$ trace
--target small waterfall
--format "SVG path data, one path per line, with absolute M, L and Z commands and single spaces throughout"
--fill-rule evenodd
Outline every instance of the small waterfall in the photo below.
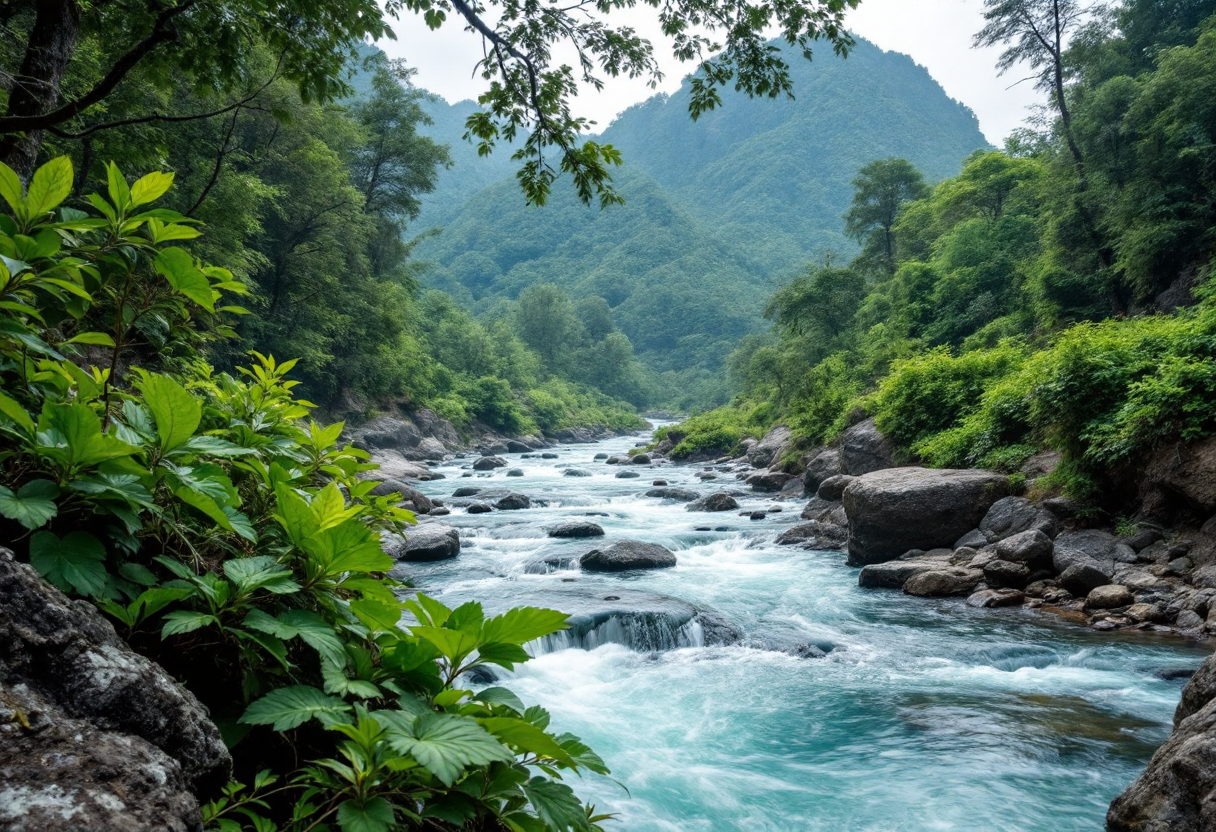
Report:
M 608 643 L 620 644 L 638 652 L 656 652 L 681 648 L 705 646 L 705 632 L 699 620 L 679 615 L 648 612 L 615 612 L 601 616 L 572 618 L 569 629 L 531 642 L 525 648 L 533 657 L 572 648 L 591 650 Z

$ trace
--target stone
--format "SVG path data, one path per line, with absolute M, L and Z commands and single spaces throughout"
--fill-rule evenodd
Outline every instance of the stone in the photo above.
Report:
M 653 488 L 645 492 L 645 496 L 688 502 L 698 499 L 698 493 L 692 490 L 675 487 L 660 487 Z
M 591 472 L 581 468 L 571 467 L 563 470 L 563 476 L 568 477 L 576 477 L 580 478 L 593 476 Z
M 390 449 L 397 450 L 416 447 L 422 439 L 422 433 L 416 425 L 409 421 L 390 416 L 379 416 L 351 431 L 352 442 L 370 449 Z
M 651 485 L 657 487 L 667 486 L 669 481 L 662 479 L 657 479 L 652 481 Z
M 448 455 L 447 449 L 442 442 L 435 438 L 431 437 L 425 437 L 419 443 L 414 450 L 415 455 L 422 460 L 433 461 L 443 461 Z
M 652 459 L 650 455 L 645 453 L 640 453 L 630 457 L 630 463 L 637 465 L 648 465 L 652 463 Z
M 532 507 L 532 501 L 527 495 L 516 493 L 510 493 L 495 502 L 494 507 L 500 510 L 518 510 L 527 509 Z
M 784 499 L 797 499 L 805 496 L 806 490 L 803 480 L 799 478 L 792 478 L 782 487 L 779 493 L 779 498 Z
M 552 452 L 544 452 L 540 455 L 542 459 L 559 459 L 559 454 Z
M 1025 600 L 1024 592 L 1014 589 L 984 589 L 969 595 L 965 603 L 969 606 L 979 608 L 993 608 L 1013 606 L 1021 606 Z
M 1136 530 L 1131 536 L 1127 537 L 1125 541 L 1137 554 L 1146 548 L 1162 539 L 1162 532 L 1155 528 L 1148 526 L 1138 526 Z
M 1191 575 L 1190 582 L 1197 587 L 1206 588 L 1216 588 L 1216 565 L 1206 565 L 1194 569 Z
M 847 529 L 833 524 L 810 521 L 811 522 L 796 525 L 782 532 L 776 539 L 777 545 L 797 545 L 807 549 L 822 551 L 842 551 L 847 545 Z
M 1191 443 L 1179 443 L 1162 447 L 1154 453 L 1145 467 L 1141 491 L 1144 502 L 1150 502 L 1152 491 L 1164 495 L 1166 503 L 1172 506 L 1186 506 L 1201 518 L 1216 512 L 1216 437 L 1208 437 Z
M 1125 611 L 1126 615 L 1135 620 L 1141 622 L 1151 622 L 1156 623 L 1164 621 L 1166 617 L 1163 610 L 1159 605 L 1150 603 L 1133 603 Z
M 687 511 L 716 512 L 734 510 L 738 508 L 738 504 L 734 497 L 725 492 L 717 492 L 695 501 L 685 506 Z
M 676 555 L 661 545 L 636 541 L 621 541 L 603 550 L 594 550 L 583 555 L 578 562 L 581 568 L 588 571 L 607 572 L 675 567 L 677 561 Z
M 385 552 L 398 561 L 415 562 L 425 562 L 449 559 L 459 554 L 461 546 L 458 532 L 452 527 L 437 523 L 427 523 L 411 528 L 405 536 L 397 535 L 390 535 L 384 545 Z
M 372 496 L 387 496 L 394 493 L 399 493 L 403 502 L 407 501 L 413 504 L 413 510 L 419 513 L 428 513 L 434 506 L 432 500 L 425 495 L 408 484 L 395 479 L 383 481 L 369 492 Z
M 1034 529 L 1042 531 L 1050 538 L 1054 537 L 1058 529 L 1058 522 L 1054 515 L 1040 506 L 1023 497 L 1009 496 L 995 502 L 979 524 L 979 530 L 987 536 L 989 542 L 995 542 L 1019 533 Z
M 1114 584 L 1096 587 L 1088 593 L 1085 603 L 1086 607 L 1092 609 L 1112 609 L 1131 605 L 1135 601 L 1132 592 L 1125 586 Z
M 473 496 L 477 495 L 485 489 L 481 487 L 471 486 L 462 486 L 455 489 L 452 495 L 453 498 L 459 498 Z
M 1115 545 L 1120 541 L 1110 533 L 1098 530 L 1086 530 L 1060 533 L 1054 541 L 1052 560 L 1054 568 L 1062 573 L 1075 564 L 1088 563 L 1095 565 L 1104 570 L 1108 576 L 1113 574 L 1113 557 Z
M 908 467 L 876 471 L 859 477 L 847 485 L 843 494 L 843 507 L 847 515 L 850 534 L 849 562 L 852 566 L 891 560 L 911 548 L 931 548 L 951 545 L 970 529 L 975 528 L 993 503 L 1008 493 L 1009 479 L 1000 473 L 980 470 L 933 469 Z
M 502 467 L 507 467 L 508 464 L 506 460 L 497 456 L 483 456 L 474 462 L 472 468 L 477 471 L 487 471 Z
M 1184 631 L 1198 630 L 1204 626 L 1205 622 L 1204 618 L 1194 611 L 1188 610 L 1182 610 L 1175 619 L 1174 626 L 1178 629 Z
M 840 451 L 834 448 L 827 448 L 821 450 L 808 460 L 803 477 L 803 482 L 807 493 L 814 493 L 822 482 L 829 477 L 842 473 Z
M 1184 574 L 1192 569 L 1193 563 L 1189 557 L 1183 556 L 1171 560 L 1167 565 L 1168 571 L 1178 575 Z
M 814 496 L 807 504 L 800 513 L 800 517 L 805 520 L 810 520 L 823 521 L 828 520 L 833 511 L 841 507 L 839 503 L 829 502 Z
M 870 418 L 848 429 L 842 436 L 840 442 L 840 473 L 856 476 L 890 468 L 894 465 L 895 446 L 893 442 L 882 435 L 877 428 L 874 419 Z
M 921 597 L 938 597 L 971 595 L 983 577 L 983 572 L 961 568 L 939 569 L 920 572 L 907 580 L 902 587 L 904 593 Z
M 467 514 L 474 515 L 492 512 L 493 508 L 489 505 L 485 503 L 475 502 L 466 507 Z
M 779 492 L 785 484 L 795 479 L 792 475 L 786 473 L 769 471 L 761 471 L 746 478 L 745 483 L 758 492 Z
M 840 474 L 828 478 L 820 484 L 815 496 L 821 499 L 836 502 L 841 500 L 845 488 L 857 478 L 844 474 Z
M 610 465 L 628 464 L 630 460 L 627 456 L 613 455 L 608 458 L 604 463 Z
M 1033 567 L 1046 567 L 1052 565 L 1053 541 L 1041 530 L 1036 528 L 1017 533 L 1002 539 L 995 544 L 995 553 L 1000 559 L 1029 565 Z
M 787 426 L 780 425 L 773 428 L 760 440 L 747 449 L 745 456 L 748 462 L 758 468 L 766 468 L 779 460 L 782 450 L 791 442 L 792 432 Z
M 88 601 L 73 601 L 42 580 L 31 567 L 18 563 L 8 549 L 0 549 L 0 726 L 0 829 L 27 832 L 69 830 L 194 832 L 200 829 L 199 800 L 217 796 L 233 770 L 231 756 L 202 704 L 161 667 L 131 650 L 108 622 Z
M 862 568 L 858 576 L 858 585 L 863 588 L 884 588 L 901 589 L 910 578 L 920 573 L 940 569 L 941 563 L 912 560 L 895 560 L 877 564 L 871 564 Z
M 989 543 L 986 535 L 978 529 L 973 529 L 965 534 L 954 543 L 954 549 L 965 548 L 973 548 L 978 549 L 983 547 Z
M 1213 804 L 1213 796 L 1216 792 L 1216 657 L 1209 656 L 1184 688 L 1179 706 L 1175 713 L 1173 733 L 1157 751 L 1139 777 L 1111 803 L 1106 818 L 1108 832 L 1211 832 L 1216 826 L 1216 808 Z
M 446 516 L 451 514 L 451 510 L 449 508 L 442 506 L 438 506 L 431 509 L 427 514 L 429 516 Z
M 622 479 L 627 479 L 640 478 L 640 474 L 638 472 L 629 470 L 621 470 L 615 473 L 615 478 Z
M 991 587 L 1021 589 L 1027 585 L 1031 570 L 1023 563 L 996 559 L 989 562 L 982 567 L 985 580 Z
M 598 461 L 607 459 L 609 455 L 605 452 L 601 452 L 594 455 L 593 460 Z
M 573 521 L 560 524 L 549 530 L 548 536 L 554 538 L 585 538 L 601 536 L 605 534 L 604 529 L 599 524 L 583 521 Z
M 442 478 L 442 476 L 433 472 L 425 465 L 419 462 L 405 459 L 400 453 L 392 450 L 373 451 L 371 461 L 379 466 L 377 470 L 368 473 L 368 478 L 382 480 L 395 479 L 405 481 L 425 481 Z
M 1079 596 L 1088 594 L 1091 590 L 1108 584 L 1111 576 L 1109 572 L 1102 570 L 1095 563 L 1082 561 L 1071 565 L 1059 575 L 1059 583 L 1071 593 Z
M 517 468 L 511 468 L 506 472 L 506 476 L 511 477 L 524 477 L 525 473 L 523 469 Z
M 515 439 L 509 439 L 505 442 L 506 446 L 507 452 L 520 454 L 530 452 L 533 448 L 525 442 Z

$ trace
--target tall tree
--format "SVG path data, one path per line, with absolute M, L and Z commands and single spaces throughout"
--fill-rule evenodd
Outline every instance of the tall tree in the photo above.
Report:
M 853 182 L 855 191 L 852 203 L 844 218 L 846 233 L 864 245 L 860 265 L 875 265 L 889 276 L 894 274 L 897 262 L 896 242 L 894 228 L 902 207 L 909 202 L 928 195 L 928 187 L 919 171 L 906 159 L 890 158 L 872 162 L 861 168 Z

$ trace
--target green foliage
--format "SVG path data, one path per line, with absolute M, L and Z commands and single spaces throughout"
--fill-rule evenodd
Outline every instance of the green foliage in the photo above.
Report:
M 677 425 L 666 428 L 660 433 L 656 433 L 656 441 L 667 439 L 675 444 L 669 455 L 673 459 L 682 459 L 694 456 L 714 457 L 738 453 L 741 439 L 762 435 L 769 425 L 765 417 L 771 417 L 772 411 L 767 407 L 743 401 L 737 401 L 731 405 L 693 416 Z
M 202 701 L 232 747 L 239 746 L 237 777 L 202 813 L 208 830 L 309 830 L 322 824 L 348 832 L 402 828 L 425 822 L 440 829 L 484 824 L 522 830 L 597 830 L 599 819 L 561 780 L 563 773 L 607 770 L 577 738 L 548 732 L 548 715 L 497 688 L 478 693 L 460 686 L 467 673 L 485 665 L 510 669 L 529 658 L 522 645 L 566 627 L 565 613 L 525 607 L 488 619 L 476 603 L 452 610 L 421 594 L 402 604 L 385 574 L 394 564 L 381 548 L 381 534 L 401 534 L 415 518 L 387 497 L 376 497 L 366 452 L 338 444 L 343 424 L 322 426 L 307 418 L 311 405 L 294 397 L 293 365 L 260 354 L 236 376 L 213 371 L 198 349 L 225 332 L 218 303 L 244 286 L 170 243 L 192 230 L 173 210 L 145 207 L 168 189 L 170 177 L 152 175 L 129 185 L 111 165 L 107 197 L 90 197 L 101 218 L 58 206 L 72 177 L 70 164 L 58 160 L 37 172 L 25 194 L 2 165 L 0 179 L 12 213 L 0 218 L 4 306 L 0 310 L 0 513 L 20 555 L 61 590 L 90 599 L 114 619 L 134 647 L 166 667 Z M 163 350 L 152 354 L 140 328 L 153 315 Z

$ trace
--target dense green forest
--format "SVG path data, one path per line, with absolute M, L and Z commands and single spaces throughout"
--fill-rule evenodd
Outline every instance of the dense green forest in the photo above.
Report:
M 1211 275 L 1216 214 L 1216 3 L 1159 3 L 1131 0 L 1090 16 L 1055 62 L 1050 54 L 1036 58 L 1051 117 L 1010 137 L 1004 150 L 970 155 L 961 174 L 929 188 L 915 167 L 902 159 L 876 159 L 856 177 L 845 226 L 862 250 L 847 266 L 812 265 L 768 300 L 771 332 L 747 338 L 728 360 L 740 394 L 730 407 L 698 417 L 686 427 L 685 449 L 731 442 L 786 419 L 808 445 L 829 440 L 852 422 L 870 413 L 907 455 L 940 466 L 991 466 L 1013 471 L 1043 446 L 1065 452 L 1054 484 L 1080 497 L 1119 499 L 1152 449 L 1216 432 L 1216 306 Z M 1015 22 L 1005 32 L 1012 49 L 1026 49 Z M 1056 95 L 1056 71 L 1068 82 Z
M 956 174 L 968 153 L 987 146 L 971 111 L 948 97 L 926 71 L 907 58 L 859 40 L 847 59 L 791 63 L 797 97 L 753 100 L 740 92 L 724 92 L 724 106 L 691 123 L 687 117 L 693 82 L 687 78 L 678 92 L 654 97 L 625 111 L 603 132 L 601 140 L 619 149 L 628 161 L 614 184 L 626 202 L 603 209 L 580 206 L 573 192 L 555 192 L 549 211 L 529 207 L 509 171 L 474 160 L 470 148 L 453 144 L 457 165 L 441 173 L 435 196 L 424 197 L 421 225 L 443 225 L 437 236 L 421 241 L 415 253 L 436 266 L 423 273 L 423 282 L 449 292 L 472 310 L 487 310 L 536 283 L 558 284 L 574 298 L 603 297 L 650 374 L 652 403 L 677 408 L 703 407 L 729 397 L 722 361 L 742 336 L 761 330 L 765 297 L 806 262 L 849 257 L 857 246 L 839 227 L 857 169 L 875 158 L 907 157 L 933 181 Z M 471 104 L 424 103 L 435 122 L 425 134 L 453 141 Z M 483 188 L 488 173 L 497 172 L 501 180 Z

